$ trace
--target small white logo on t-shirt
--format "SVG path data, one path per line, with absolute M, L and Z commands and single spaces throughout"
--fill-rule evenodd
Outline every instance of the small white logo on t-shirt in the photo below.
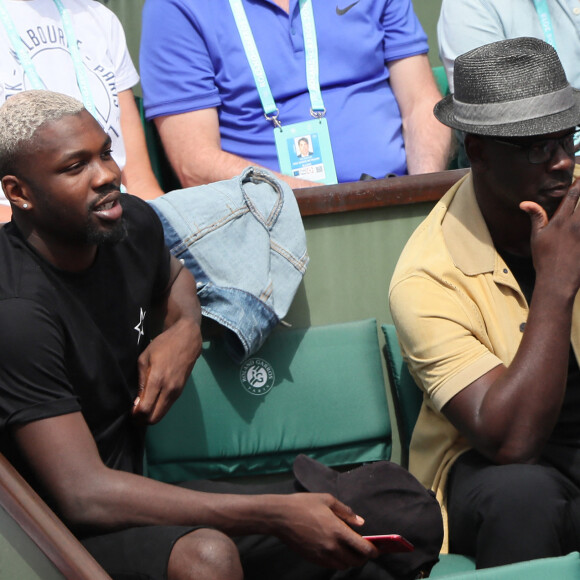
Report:
M 142 336 L 144 336 L 144 322 L 146 315 L 146 311 L 144 311 L 141 307 L 140 310 L 140 320 L 138 324 L 134 327 L 138 334 L 137 340 L 137 344 L 139 344 Z

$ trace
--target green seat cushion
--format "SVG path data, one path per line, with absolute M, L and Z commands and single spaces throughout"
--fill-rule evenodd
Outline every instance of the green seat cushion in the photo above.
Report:
M 475 570 L 475 560 L 469 557 L 457 554 L 442 554 L 438 563 L 432 569 L 429 578 L 435 578 L 446 577 L 451 574 Z
M 180 398 L 161 422 L 149 429 L 146 444 L 148 474 L 154 478 L 165 481 L 252 475 L 289 471 L 296 454 L 305 453 L 330 465 L 342 465 L 391 458 L 391 429 L 375 319 L 368 320 L 302 329 L 279 328 L 271 335 L 258 353 L 239 366 L 230 359 L 218 341 L 204 343 L 203 351 Z
M 576 551 L 565 556 L 532 560 L 498 567 L 454 573 L 444 576 L 445 580 L 560 580 L 577 580 L 580 576 L 580 554 Z M 437 573 L 437 577 L 444 578 Z

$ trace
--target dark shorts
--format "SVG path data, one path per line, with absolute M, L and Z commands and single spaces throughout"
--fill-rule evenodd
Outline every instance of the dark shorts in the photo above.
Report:
M 111 577 L 115 580 L 167 580 L 167 567 L 171 551 L 176 541 L 181 537 L 198 528 L 185 526 L 143 526 L 82 539 L 81 542 Z
M 169 557 L 174 545 L 181 536 L 200 528 L 199 526 L 144 526 L 82 539 L 82 543 L 105 570 L 115 580 L 166 580 Z M 392 576 L 377 562 L 369 562 L 364 567 L 345 571 L 335 571 L 319 567 L 304 560 L 273 536 L 252 535 L 233 538 L 239 550 L 246 580 L 393 580 Z M 203 481 L 182 483 L 183 487 L 205 492 L 248 494 L 273 493 L 285 494 L 300 491 L 294 482 L 281 482 L 264 485 L 251 485 Z
M 182 536 L 196 530 L 200 526 L 143 526 L 80 539 L 82 543 L 96 560 L 114 580 L 166 580 L 169 558 L 174 545 Z M 264 485 L 250 485 L 200 480 L 182 483 L 182 487 L 208 492 L 249 494 L 258 493 L 293 493 L 296 489 L 293 482 L 286 482 Z M 275 559 L 281 555 L 279 550 L 280 542 L 274 538 L 268 538 L 261 536 L 252 536 L 245 538 L 235 538 L 241 553 L 249 551 L 248 566 L 253 569 L 256 565 L 256 560 L 251 554 L 256 553 L 260 562 L 270 555 Z

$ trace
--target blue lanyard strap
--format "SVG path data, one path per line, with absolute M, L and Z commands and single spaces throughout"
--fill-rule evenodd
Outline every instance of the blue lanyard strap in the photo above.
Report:
M 71 18 L 69 10 L 63 5 L 62 0 L 53 0 L 60 13 L 64 31 L 66 37 L 74 67 L 78 86 L 82 96 L 83 103 L 89 112 L 96 118 L 96 109 L 88 81 L 85 68 L 78 48 L 78 44 Z
M 544 35 L 545 41 L 551 45 L 555 49 L 557 49 L 552 23 L 547 0 L 534 0 L 534 5 L 540 21 Z
M 46 88 L 41 80 L 31 60 L 29 52 L 26 50 L 22 41 L 16 30 L 14 23 L 7 10 L 5 5 L 4 0 L 0 0 L 0 19 L 3 24 L 9 39 L 10 43 L 15 51 L 22 66 L 31 83 L 32 87 L 37 90 Z
M 274 101 L 262 62 L 241 0 L 230 0 L 230 4 L 241 39 L 244 50 L 250 66 L 266 118 L 273 121 L 275 125 L 280 125 L 277 120 L 278 114 L 278 110 Z
M 311 114 L 316 117 L 324 117 L 325 110 L 320 88 L 317 39 L 311 0 L 299 0 L 301 21 L 302 20 L 305 49 L 306 66 L 307 84 L 310 96 L 311 104 Z
M 64 32 L 73 62 L 77 82 L 85 108 L 97 119 L 96 107 L 91 93 L 85 68 L 81 58 L 76 37 L 69 10 L 63 5 L 62 0 L 53 0 L 60 14 Z M 16 52 L 22 66 L 34 89 L 45 89 L 44 84 L 41 80 L 28 52 L 25 48 L 21 39 L 17 32 L 14 22 L 6 9 L 5 0 L 0 0 L 0 18 L 8 35 L 11 45 Z
M 272 95 L 263 65 L 241 0 L 229 0 L 245 53 L 249 63 L 259 95 L 266 119 L 272 121 L 277 128 L 281 126 L 277 116 L 279 112 Z M 317 41 L 311 0 L 299 0 L 300 14 L 303 28 L 305 51 L 307 84 L 310 96 L 312 116 L 319 118 L 324 117 L 325 109 L 320 88 Z

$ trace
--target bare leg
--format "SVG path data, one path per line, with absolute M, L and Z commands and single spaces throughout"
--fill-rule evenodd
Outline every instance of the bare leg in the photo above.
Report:
M 226 535 L 216 530 L 203 528 L 194 531 L 180 538 L 172 549 L 168 566 L 168 580 L 243 580 L 243 573 L 238 551 L 233 541 Z

